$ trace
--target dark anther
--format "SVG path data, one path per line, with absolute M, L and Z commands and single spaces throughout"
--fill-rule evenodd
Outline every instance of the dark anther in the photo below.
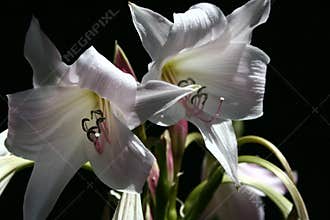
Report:
M 206 86 L 202 86 L 202 87 L 198 89 L 197 94 L 199 94 L 203 91 L 202 90 L 206 88 Z
M 195 84 L 196 84 L 195 80 L 194 80 L 191 78 L 187 78 L 187 81 L 190 85 Z
M 208 94 L 204 93 L 203 93 L 199 95 L 201 96 L 200 97 L 202 101 L 201 103 L 204 107 L 206 100 L 207 102 L 208 96 Z
M 96 138 L 95 134 L 100 132 L 94 131 L 97 129 L 98 131 L 98 127 L 96 126 L 92 126 L 94 127 L 89 128 L 87 132 L 87 136 L 88 138 L 91 142 L 95 142 L 95 138 Z M 94 139 L 93 139 L 91 135 L 95 136 L 94 137 Z
M 196 82 L 191 78 L 187 78 L 186 80 L 182 80 L 178 82 L 178 86 L 183 87 L 190 85 L 196 84 Z
M 93 121 L 93 116 L 94 114 L 97 119 L 97 115 L 101 115 L 99 116 L 104 117 L 103 112 L 100 110 L 92 110 L 91 113 L 91 118 Z
M 86 123 L 86 122 L 91 121 L 89 119 L 85 118 L 83 119 L 82 120 L 82 128 L 86 133 L 88 131 L 88 127 Z
M 199 98 L 199 96 L 200 95 L 196 94 L 192 96 L 190 100 L 191 104 L 195 105 L 193 104 L 197 103 L 197 102 Z
M 181 80 L 180 82 L 179 80 L 178 86 L 183 87 L 188 85 L 188 81 L 186 80 Z
M 101 131 L 100 124 L 101 123 L 107 118 L 104 117 L 100 117 L 102 118 L 98 118 L 96 121 L 96 124 L 100 134 Z
M 101 133 L 101 124 L 106 118 L 102 116 L 104 115 L 102 111 L 100 110 L 92 110 L 91 113 L 91 119 L 85 118 L 82 119 L 81 123 L 83 131 L 85 131 L 87 134 L 88 139 L 94 143 Z M 95 118 L 96 120 L 96 126 L 88 127 L 87 122 L 89 122 Z
M 201 107 L 200 108 L 204 106 L 206 101 L 207 101 L 208 97 L 208 94 L 203 92 L 203 91 L 206 87 L 204 86 L 200 88 L 195 95 L 192 96 L 190 100 L 191 104 L 196 105 L 200 105 L 197 107 Z

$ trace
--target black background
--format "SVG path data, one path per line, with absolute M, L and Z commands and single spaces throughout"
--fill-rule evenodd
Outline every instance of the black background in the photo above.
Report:
M 323 219 L 327 214 L 327 199 L 329 195 L 328 184 L 328 158 L 327 154 L 329 145 L 329 99 L 328 73 L 329 57 L 327 48 L 329 39 L 326 9 L 322 1 L 290 1 L 278 0 L 273 2 L 270 17 L 267 23 L 257 28 L 254 32 L 252 44 L 264 50 L 271 58 L 271 63 L 268 68 L 263 117 L 245 123 L 245 134 L 255 134 L 266 138 L 276 144 L 285 155 L 299 176 L 298 187 L 306 203 L 311 219 Z M 38 18 L 43 30 L 55 44 L 63 56 L 94 23 L 110 9 L 115 12 L 119 9 L 119 14 L 112 19 L 80 52 L 81 54 L 90 44 L 111 61 L 112 58 L 114 41 L 117 40 L 126 53 L 139 79 L 147 72 L 147 65 L 150 60 L 143 48 L 131 20 L 127 2 L 121 1 L 102 3 L 96 1 L 85 3 L 67 4 L 55 2 L 10 4 L 1 7 L 2 18 L 1 37 L 1 77 L 0 122 L 1 130 L 6 129 L 7 105 L 5 95 L 32 88 L 32 71 L 23 55 L 24 36 L 29 24 L 32 13 Z M 81 219 L 93 219 L 103 206 L 106 188 L 98 182 L 88 188 L 86 183 L 77 175 L 65 190 L 50 219 L 69 219 L 73 217 L 85 216 Z M 22 172 L 15 177 L 0 199 L 0 215 L 8 215 L 8 219 L 20 219 L 23 196 L 29 172 Z M 135 1 L 136 4 L 149 8 L 172 20 L 172 12 L 183 12 L 198 1 L 150 1 Z M 185 191 L 198 180 L 201 149 L 192 147 L 188 153 L 184 163 L 185 174 L 182 178 L 182 184 L 187 187 Z M 226 15 L 246 1 L 239 0 L 224 0 L 220 1 L 208 1 L 218 5 Z M 81 171 L 80 173 L 86 178 L 96 178 Z M 81 196 L 74 200 L 82 189 L 86 189 Z M 246 151 L 253 154 L 257 151 L 250 148 Z M 72 63 L 79 55 L 74 58 L 66 63 Z M 197 161 L 192 166 L 190 161 Z M 272 212 L 267 218 L 272 219 Z M 91 188 L 97 189 L 100 195 Z

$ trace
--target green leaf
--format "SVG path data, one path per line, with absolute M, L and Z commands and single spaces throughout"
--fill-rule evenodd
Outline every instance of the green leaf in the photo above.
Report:
M 238 158 L 239 162 L 254 163 L 263 167 L 269 170 L 274 173 L 277 177 L 281 179 L 281 180 L 288 190 L 294 202 L 299 218 L 303 220 L 307 220 L 309 219 L 306 207 L 304 202 L 298 190 L 295 185 L 285 172 L 284 172 L 279 168 L 270 162 L 261 158 L 254 156 L 241 156 Z
M 199 219 L 199 218 L 203 211 L 207 206 L 212 198 L 213 194 L 217 190 L 219 186 L 222 181 L 224 174 L 224 170 L 221 166 L 217 166 L 219 167 L 205 180 L 200 183 L 188 196 L 185 202 L 184 211 L 185 216 L 184 219 L 191 220 Z
M 238 146 L 240 147 L 245 144 L 251 143 L 260 144 L 260 145 L 265 147 L 273 153 L 278 159 L 281 163 L 283 167 L 292 181 L 294 182 L 294 176 L 291 168 L 288 162 L 284 156 L 276 146 L 269 141 L 261 137 L 255 136 L 249 135 L 251 136 L 245 136 L 238 139 Z

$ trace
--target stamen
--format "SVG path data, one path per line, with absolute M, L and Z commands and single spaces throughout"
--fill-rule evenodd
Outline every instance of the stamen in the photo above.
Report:
M 87 135 L 87 138 L 94 144 L 96 151 L 100 154 L 102 153 L 104 149 L 104 144 L 106 140 L 109 144 L 110 142 L 108 127 L 105 123 L 106 123 L 106 119 L 104 116 L 103 118 L 104 114 L 101 110 L 92 110 L 90 119 L 86 118 L 83 118 L 81 123 L 83 131 L 85 131 Z M 88 127 L 87 123 L 94 119 L 92 118 L 96 119 L 95 124 L 96 122 L 96 126 Z
M 207 123 L 211 123 L 215 121 L 220 116 L 222 103 L 224 102 L 224 98 L 222 97 L 219 98 L 219 103 L 216 111 L 214 115 L 210 117 L 207 117 L 205 113 L 203 111 L 205 104 L 208 99 L 208 94 L 205 92 L 206 86 L 202 86 L 194 95 L 188 95 L 181 99 L 181 103 L 183 104 L 186 109 L 186 112 L 188 116 L 194 116 L 201 120 L 202 121 Z M 196 84 L 196 81 L 191 78 L 186 78 L 188 79 L 179 81 L 178 86 L 182 87 L 194 84 Z
M 179 81 L 177 85 L 181 87 L 184 87 L 190 85 L 196 84 L 196 82 L 191 78 L 186 78 L 188 79 Z
M 91 113 L 91 120 L 93 120 L 93 115 L 95 115 L 95 118 L 99 118 L 96 116 L 100 115 L 101 117 L 105 117 L 103 116 L 103 112 L 100 110 L 92 110 Z
M 211 117 L 212 118 L 207 119 L 203 117 L 199 117 L 200 120 L 207 123 L 211 123 L 215 121 L 218 117 L 219 118 L 221 111 L 221 107 L 224 100 L 223 96 L 222 98 L 221 96 L 219 99 L 219 102 L 216 113 Z
M 82 128 L 86 133 L 88 131 L 88 127 L 86 122 L 91 121 L 89 119 L 85 118 L 83 119 L 82 120 Z

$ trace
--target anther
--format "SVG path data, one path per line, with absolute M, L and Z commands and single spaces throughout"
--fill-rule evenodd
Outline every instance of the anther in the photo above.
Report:
M 87 136 L 87 137 L 94 145 L 97 152 L 101 154 L 103 151 L 104 146 L 103 148 L 104 141 L 106 141 L 110 143 L 109 132 L 105 123 L 106 118 L 102 116 L 104 115 L 102 111 L 100 110 L 92 110 L 91 113 L 91 117 L 90 119 L 86 118 L 83 118 L 81 122 L 82 129 L 86 132 Z M 95 124 L 96 122 L 96 126 L 88 127 L 87 122 L 90 122 L 94 118 L 96 119 Z

